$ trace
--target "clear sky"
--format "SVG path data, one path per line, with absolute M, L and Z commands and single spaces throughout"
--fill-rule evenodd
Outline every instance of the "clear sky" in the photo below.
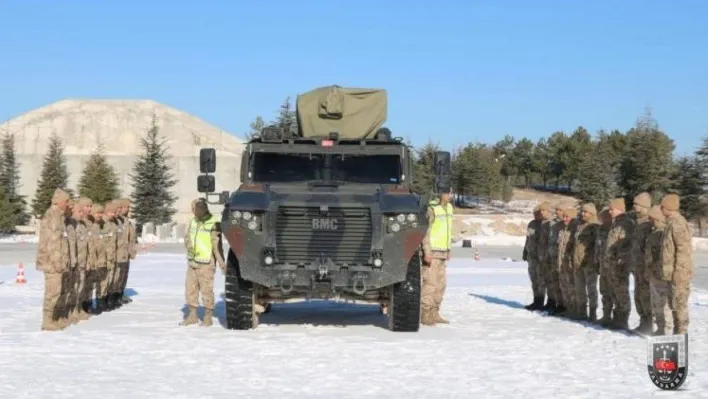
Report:
M 283 99 L 318 86 L 331 84 L 388 89 L 389 103 L 388 124 L 395 135 L 411 138 L 417 145 L 432 139 L 447 148 L 470 141 L 494 142 L 507 134 L 537 139 L 559 130 L 570 132 L 581 124 L 589 130 L 630 128 L 648 105 L 661 126 L 677 143 L 677 155 L 692 153 L 708 130 L 708 1 L 621 0 L 563 1 L 371 1 L 278 0 L 264 1 L 76 1 L 0 0 L 0 119 L 4 120 L 64 98 L 147 98 L 179 108 L 235 135 L 242 135 L 256 114 L 272 118 Z

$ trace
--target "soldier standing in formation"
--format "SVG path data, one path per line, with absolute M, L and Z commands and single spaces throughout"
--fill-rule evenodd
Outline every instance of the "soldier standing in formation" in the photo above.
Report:
M 595 250 L 597 231 L 599 227 L 596 216 L 597 212 L 596 207 L 592 204 L 584 204 L 581 209 L 581 219 L 573 236 L 571 245 L 573 258 L 572 262 L 574 275 L 574 284 L 576 299 L 576 313 L 577 319 L 595 321 L 597 318 L 596 314 L 598 303 L 598 294 L 597 287 L 599 271 Z
M 632 303 L 629 293 L 629 274 L 634 273 L 635 287 L 634 302 L 641 322 L 634 332 L 652 334 L 652 316 L 658 325 L 653 335 L 669 334 L 673 324 L 673 334 L 687 333 L 689 323 L 688 300 L 694 270 L 690 227 L 679 211 L 680 199 L 676 194 L 668 194 L 662 200 L 660 206 L 651 207 L 651 199 L 648 193 L 641 193 L 633 199 L 634 218 L 625 213 L 625 203 L 623 198 L 612 199 L 608 207 L 600 212 L 600 225 L 596 220 L 596 207 L 585 203 L 581 208 L 581 220 L 575 220 L 575 208 L 567 208 L 561 203 L 556 208 L 556 216 L 563 215 L 561 222 L 550 220 L 549 212 L 543 212 L 551 206 L 544 202 L 535 210 L 534 219 L 529 225 L 523 257 L 529 262 L 529 274 L 534 292 L 534 303 L 525 307 L 530 310 L 541 310 L 575 319 L 588 319 L 611 329 L 629 330 L 628 321 Z M 546 266 L 548 303 L 542 307 L 537 306 L 538 282 L 534 280 L 532 264 L 536 261 Z M 597 287 L 598 276 L 604 316 L 597 321 L 596 310 L 598 303 Z M 560 291 L 553 289 L 558 271 L 560 275 Z M 573 274 L 574 290 L 568 291 L 568 277 Z
M 652 225 L 648 217 L 648 213 L 651 207 L 651 196 L 645 192 L 636 196 L 633 201 L 633 206 L 635 221 L 634 251 L 631 271 L 634 276 L 634 286 L 635 284 L 634 299 L 635 307 L 640 318 L 640 324 L 635 330 L 646 335 L 652 333 L 652 314 L 650 290 L 645 261 L 643 255 L 645 251 L 646 241 L 652 229 Z
M 421 270 L 422 277 L 421 314 L 421 323 L 425 325 L 432 325 L 440 323 L 445 324 L 450 323 L 439 314 L 446 287 L 446 272 L 447 262 L 450 258 L 453 217 L 453 207 L 450 201 L 451 191 L 443 191 L 438 198 L 430 201 L 427 213 L 427 218 L 429 222 L 429 227 L 423 240 L 423 264 Z
M 185 294 L 188 310 L 186 318 L 182 321 L 182 325 L 190 325 L 198 323 L 197 309 L 199 305 L 199 297 L 201 293 L 204 309 L 204 316 L 201 325 L 206 327 L 213 325 L 214 295 L 214 279 L 217 263 L 222 273 L 226 275 L 226 267 L 223 255 L 220 224 L 218 218 L 210 213 L 206 201 L 197 201 L 192 203 L 194 216 L 190 222 L 184 241 L 187 252 L 188 262 L 185 285 Z
M 523 254 L 523 260 L 528 262 L 528 273 L 532 284 L 533 302 L 525 307 L 528 310 L 540 310 L 543 306 L 546 294 L 546 289 L 544 277 L 540 265 L 538 253 L 539 239 L 541 227 L 543 220 L 540 210 L 540 205 L 533 210 L 534 218 L 528 225 L 525 244 Z

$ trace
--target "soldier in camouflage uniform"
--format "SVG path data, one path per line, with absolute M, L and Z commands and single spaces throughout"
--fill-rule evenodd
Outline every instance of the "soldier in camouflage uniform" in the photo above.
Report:
M 47 210 L 40 221 L 40 230 L 39 241 L 36 259 L 36 269 L 44 273 L 45 277 L 43 307 L 43 314 L 41 329 L 47 331 L 61 330 L 69 324 L 60 318 L 60 303 L 63 275 L 69 268 L 69 249 L 68 234 L 66 230 L 65 215 L 70 197 L 66 192 L 60 189 L 56 189 L 51 200 L 52 204 Z
M 93 308 L 94 291 L 97 301 L 100 297 L 100 282 L 104 276 L 100 274 L 101 269 L 98 268 L 99 262 L 99 248 L 102 219 L 103 207 L 99 204 L 92 204 L 88 213 L 88 217 L 86 218 L 88 231 L 88 248 L 87 265 L 81 297 L 83 311 L 89 314 L 98 314 Z M 105 275 L 105 251 L 101 263 L 102 270 Z
M 616 198 L 610 202 L 609 210 L 613 220 L 608 236 L 606 247 L 606 260 L 608 264 L 612 298 L 615 307 L 612 320 L 609 327 L 618 330 L 628 330 L 628 320 L 631 309 L 631 301 L 629 293 L 629 278 L 630 270 L 633 260 L 634 221 L 626 214 L 625 202 L 623 198 Z
M 76 237 L 76 233 L 75 229 L 78 209 L 75 205 L 75 200 L 69 199 L 67 209 L 65 213 L 65 228 L 67 233 L 67 237 L 69 253 L 69 268 L 63 273 L 62 280 L 62 286 L 60 302 L 61 309 L 60 313 L 60 317 L 64 320 L 67 325 L 73 324 L 78 321 L 73 315 L 73 311 L 76 298 L 75 285 L 77 270 Z
M 648 214 L 652 229 L 647 239 L 644 251 L 645 266 L 650 283 L 652 310 L 657 326 L 657 328 L 653 335 L 665 335 L 667 331 L 671 331 L 673 326 L 673 320 L 671 304 L 672 298 L 665 294 L 671 292 L 671 287 L 672 269 L 664 271 L 661 256 L 661 248 L 664 228 L 666 219 L 659 205 L 651 208 Z
M 581 206 L 581 220 L 573 236 L 572 246 L 573 252 L 574 284 L 577 308 L 575 318 L 595 322 L 597 318 L 598 294 L 597 285 L 599 272 L 598 263 L 596 259 L 596 245 L 599 226 L 597 222 L 597 211 L 595 206 L 591 202 Z
M 116 264 L 118 248 L 118 229 L 115 220 L 116 204 L 113 202 L 108 202 L 104 208 L 102 233 L 103 235 L 103 244 L 105 248 L 106 268 L 106 276 L 101 283 L 101 288 L 100 311 L 109 311 L 114 309 L 118 306 L 115 302 L 115 284 Z
M 81 197 L 75 205 L 73 222 L 76 257 L 76 267 L 74 271 L 71 303 L 72 307 L 70 317 L 74 321 L 86 320 L 90 317 L 88 313 L 84 308 L 82 295 L 84 290 L 83 286 L 85 282 L 86 271 L 88 267 L 89 239 L 90 226 L 87 218 L 92 204 L 91 200 L 85 197 Z
M 565 208 L 562 213 L 562 217 L 561 222 L 556 225 L 561 227 L 558 230 L 557 263 L 558 267 L 555 271 L 556 279 L 562 299 L 560 307 L 552 313 L 562 316 L 572 317 L 576 310 L 574 276 L 572 261 L 573 250 L 571 245 L 576 225 L 574 221 L 577 216 L 577 212 L 575 208 Z
M 595 261 L 600 275 L 599 284 L 599 289 L 601 297 L 603 312 L 602 318 L 598 320 L 598 324 L 604 327 L 608 327 L 612 319 L 612 314 L 614 307 L 610 282 L 610 274 L 611 270 L 605 256 L 607 249 L 606 243 L 612 223 L 612 217 L 609 212 L 609 208 L 603 208 L 599 215 L 600 225 L 597 231 L 595 246 Z
M 540 211 L 540 206 L 536 206 L 533 212 L 534 218 L 527 226 L 527 234 L 522 259 L 528 263 L 528 272 L 532 287 L 533 297 L 533 302 L 525 307 L 529 311 L 539 310 L 543 307 L 546 294 L 545 282 L 542 269 L 539 263 L 538 248 L 541 224 L 543 220 Z
M 548 258 L 545 271 L 547 291 L 553 291 L 553 297 L 555 301 L 555 307 L 560 311 L 564 311 L 562 294 L 561 293 L 558 272 L 560 268 L 558 253 L 558 243 L 560 230 L 564 228 L 562 221 L 563 210 L 567 207 L 565 203 L 559 203 L 555 208 L 555 214 L 549 223 L 548 254 Z
M 674 334 L 684 334 L 688 332 L 689 320 L 688 302 L 691 288 L 691 281 L 694 276 L 694 270 L 692 240 L 691 228 L 686 220 L 679 212 L 680 200 L 677 194 L 668 194 L 661 201 L 661 209 L 666 219 L 666 225 L 663 231 L 661 253 L 662 271 L 666 277 L 671 271 L 671 291 L 669 292 L 660 288 L 660 295 L 665 296 L 671 295 L 671 303 L 673 314 Z
M 634 299 L 635 307 L 640 318 L 640 325 L 634 330 L 644 334 L 650 334 L 652 331 L 652 322 L 651 299 L 649 283 L 644 257 L 646 241 L 652 229 L 652 225 L 648 217 L 648 213 L 651 206 L 651 196 L 645 192 L 636 196 L 633 201 L 635 228 L 634 240 L 633 245 L 634 249 L 634 253 L 631 271 L 634 276 Z
M 130 205 L 130 200 L 126 198 L 121 198 L 119 202 L 121 206 L 119 213 L 121 219 L 122 235 L 122 241 L 127 248 L 127 260 L 124 261 L 121 273 L 120 286 L 118 287 L 118 291 L 121 295 L 119 302 L 122 304 L 126 304 L 133 301 L 125 294 L 130 268 L 130 260 L 135 259 L 137 252 L 137 239 L 135 226 L 129 219 Z
M 115 215 L 114 219 L 117 227 L 117 250 L 114 277 L 111 290 L 112 294 L 109 298 L 109 302 L 113 303 L 113 307 L 119 307 L 124 304 L 123 297 L 122 283 L 127 274 L 127 270 L 129 257 L 128 230 L 126 224 L 126 219 L 124 216 L 124 203 L 120 200 L 114 200 L 115 210 Z
M 546 289 L 546 293 L 548 298 L 546 304 L 539 310 L 548 311 L 555 309 L 557 302 L 557 297 L 550 284 L 550 274 L 548 270 L 551 262 L 549 250 L 549 242 L 551 234 L 552 223 L 551 206 L 548 202 L 544 202 L 539 205 L 539 213 L 541 217 L 541 221 L 537 247 L 538 253 L 540 275 L 544 282 Z

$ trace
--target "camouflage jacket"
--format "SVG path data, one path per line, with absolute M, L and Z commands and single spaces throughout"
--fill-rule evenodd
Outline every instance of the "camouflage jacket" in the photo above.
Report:
M 538 244 L 537 248 L 539 261 L 543 264 L 550 262 L 549 255 L 549 242 L 551 226 L 551 220 L 542 220 L 539 231 L 538 238 Z
M 92 218 L 88 216 L 84 221 L 86 227 L 87 245 L 86 266 L 86 270 L 90 270 L 95 269 L 94 262 L 95 264 L 95 248 L 94 250 L 95 241 L 93 237 L 95 224 Z
M 632 270 L 644 270 L 645 266 L 645 256 L 644 258 L 646 242 L 653 229 L 652 223 L 647 216 L 641 217 L 638 216 L 635 221 L 635 231 L 633 243 L 634 251 L 633 259 L 634 261 Z
M 594 259 L 596 263 L 596 268 L 599 272 L 604 274 L 602 270 L 606 270 L 607 265 L 605 257 L 606 249 L 606 245 L 607 239 L 609 232 L 611 226 L 599 224 L 596 231 L 595 248 Z
M 672 281 L 676 284 L 684 284 L 690 282 L 694 275 L 692 236 L 688 222 L 679 214 L 677 213 L 667 218 L 666 225 L 663 232 L 661 252 L 662 266 L 664 273 L 671 269 L 672 275 Z
M 539 261 L 539 239 L 542 221 L 535 219 L 528 223 L 527 228 L 526 239 L 524 249 L 524 256 L 525 260 L 532 261 Z
M 74 220 L 74 227 L 75 241 L 76 251 L 75 249 L 77 265 L 84 270 L 86 270 L 87 266 L 89 246 L 89 232 L 86 220 Z
M 118 245 L 118 228 L 114 220 L 115 219 L 104 220 L 103 231 L 103 236 L 105 248 L 106 258 L 106 265 L 109 269 L 113 269 L 117 261 Z
M 556 255 L 556 266 L 557 270 L 572 270 L 572 254 L 573 252 L 572 247 L 573 225 L 571 224 L 566 225 L 564 222 L 560 221 L 553 227 L 557 227 L 558 235 Z
M 124 218 L 122 217 L 116 217 L 115 222 L 117 229 L 117 243 L 116 262 L 121 263 L 128 262 L 130 254 L 129 241 L 129 229 Z
M 606 258 L 607 266 L 613 270 L 628 274 L 632 263 L 633 250 L 634 221 L 626 214 L 621 214 L 614 219 L 607 238 L 606 247 Z
M 600 225 L 595 221 L 583 222 L 579 224 L 573 236 L 573 242 L 572 246 L 573 250 L 573 266 L 575 270 L 593 270 L 599 273 L 599 266 L 595 259 L 596 253 L 595 247 L 597 239 L 597 233 Z
M 671 281 L 673 271 L 673 267 L 665 271 L 661 259 L 661 249 L 663 233 L 665 223 L 660 223 L 655 228 L 652 224 L 652 230 L 647 238 L 644 250 L 644 261 L 647 269 L 648 275 L 659 280 L 667 281 Z
M 52 206 L 45 213 L 40 222 L 40 230 L 39 241 L 36 259 L 36 266 L 37 270 L 47 273 L 62 273 L 69 270 L 70 264 L 69 241 L 67 228 L 63 212 Z
M 548 257 L 552 262 L 557 263 L 559 258 L 558 257 L 559 235 L 561 230 L 565 229 L 563 222 L 557 219 L 552 219 L 550 222 L 550 226 L 548 244 Z
M 65 222 L 68 236 L 69 246 L 70 262 L 70 266 L 72 269 L 78 267 L 77 244 L 77 234 L 76 230 L 78 222 L 73 216 L 69 217 L 66 217 Z

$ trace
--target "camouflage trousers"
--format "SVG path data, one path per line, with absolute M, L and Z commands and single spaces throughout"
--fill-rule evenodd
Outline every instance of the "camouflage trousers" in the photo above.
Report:
M 672 310 L 673 329 L 675 334 L 682 334 L 687 333 L 689 324 L 689 317 L 688 302 L 690 295 L 691 286 L 690 281 L 680 282 L 663 281 L 652 277 L 650 285 L 652 292 L 652 303 L 654 310 L 654 316 L 657 317 L 657 325 L 660 326 L 659 322 L 660 312 L 661 309 L 665 309 L 666 305 Z M 669 319 L 664 315 L 664 320 Z
M 43 316 L 41 328 L 44 329 L 56 329 L 61 318 L 60 311 L 61 307 L 59 303 L 61 299 L 62 285 L 64 277 L 64 273 L 44 272 L 45 282 L 43 304 Z
M 446 288 L 446 268 L 447 260 L 433 257 L 430 265 L 423 265 L 421 269 L 422 276 L 421 301 L 421 309 L 426 312 L 440 309 Z
M 610 266 L 610 270 L 609 274 L 612 300 L 615 307 L 614 311 L 624 314 L 628 314 L 631 310 L 631 301 L 629 291 L 629 277 L 630 273 L 626 264 L 619 263 Z
M 596 309 L 598 305 L 598 274 L 595 269 L 587 268 L 586 269 L 576 270 L 575 273 L 575 284 L 576 302 L 579 310 L 584 312 L 586 308 Z
M 575 280 L 574 271 L 570 265 L 562 265 L 559 274 L 559 284 L 562 300 L 562 305 L 569 310 L 577 310 L 577 303 L 575 289 Z
M 648 318 L 652 316 L 652 309 L 650 285 L 648 274 L 648 272 L 644 264 L 637 264 L 633 272 L 634 278 L 634 299 L 635 307 L 639 316 L 644 318 Z
M 186 302 L 189 307 L 197 308 L 199 305 L 199 295 L 201 294 L 203 305 L 205 309 L 213 310 L 215 301 L 214 296 L 214 278 L 216 269 L 216 265 L 206 265 L 196 267 L 189 265 L 186 272 L 185 292 Z
M 117 262 L 116 267 L 117 271 L 116 272 L 115 279 L 114 292 L 123 294 L 127 285 L 128 276 L 130 263 L 128 260 L 123 262 Z
M 101 294 L 101 283 L 105 278 L 106 272 L 107 274 L 107 270 L 104 266 L 104 268 L 99 268 L 86 271 L 85 278 L 82 291 L 80 296 L 82 302 L 92 302 L 93 298 L 100 298 L 104 295 Z
M 106 267 L 106 271 L 104 276 L 100 283 L 100 287 L 101 297 L 105 297 L 113 293 L 113 288 L 115 279 L 116 269 L 115 264 L 110 264 Z
M 664 328 L 666 332 L 672 331 L 674 326 L 674 320 L 673 311 L 674 307 L 673 300 L 673 294 L 672 283 L 669 281 L 664 281 L 652 276 L 650 279 L 650 288 L 652 311 L 653 316 L 658 328 L 660 329 Z
M 614 302 L 612 298 L 612 293 L 610 279 L 609 275 L 610 273 L 610 269 L 605 267 L 601 267 L 600 271 L 599 284 L 599 288 L 601 296 L 602 306 L 604 315 L 610 315 L 612 311 L 614 306 Z
M 544 279 L 547 291 L 548 298 L 558 303 L 562 303 L 562 300 L 560 287 L 558 266 L 557 262 L 550 260 L 546 262 L 544 270 Z
M 543 273 L 543 269 L 541 266 L 541 262 L 537 259 L 529 259 L 527 263 L 528 263 L 528 271 L 534 297 L 545 297 L 546 293 L 546 288 L 545 279 Z

